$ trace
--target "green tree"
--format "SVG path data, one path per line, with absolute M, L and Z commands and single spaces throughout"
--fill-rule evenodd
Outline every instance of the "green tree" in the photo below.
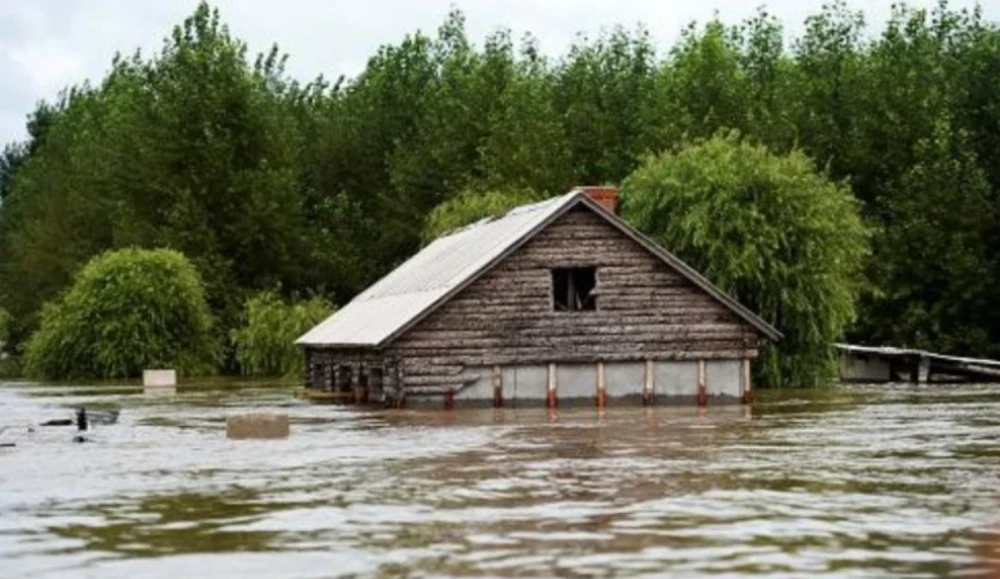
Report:
M 876 251 L 867 260 L 868 279 L 851 341 L 921 345 L 956 354 L 1000 354 L 1000 311 L 982 300 L 1000 292 L 1000 93 L 1000 28 L 978 9 L 952 9 L 945 1 L 930 9 L 899 4 L 881 31 L 867 27 L 863 14 L 836 0 L 806 18 L 803 35 L 786 42 L 785 25 L 763 10 L 737 24 L 718 17 L 686 27 L 675 45 L 656 47 L 644 29 L 613 28 L 591 40 L 582 36 L 564 56 L 543 57 L 531 36 L 515 43 L 507 30 L 495 31 L 479 45 L 467 36 L 464 16 L 455 10 L 429 35 L 419 31 L 378 49 L 357 77 L 299 83 L 285 74 L 285 57 L 274 49 L 254 58 L 204 2 L 169 34 L 158 53 L 115 58 L 104 80 L 65 89 L 29 116 L 26 141 L 10 144 L 0 156 L 0 300 L 12 315 L 9 349 L 18 349 L 38 325 L 42 304 L 64 292 L 86 261 L 106 250 L 125 247 L 172 247 L 187 254 L 202 275 L 221 339 L 239 325 L 247 296 L 277 286 L 288 296 L 316 294 L 346 300 L 418 249 L 434 208 L 475 205 L 467 198 L 497 194 L 478 215 L 492 214 L 528 198 L 502 192 L 531 189 L 544 198 L 578 185 L 619 182 L 641 165 L 643 157 L 732 129 L 779 155 L 801 150 L 835 181 L 849 184 L 864 217 L 877 231 Z M 225 368 L 238 369 L 231 349 Z
M 213 338 L 212 327 L 213 321 L 205 299 L 203 284 L 194 266 L 180 253 L 170 250 L 124 249 L 102 254 L 91 260 L 75 277 L 72 286 L 54 302 L 46 303 L 42 313 L 41 326 L 28 343 L 25 360 L 27 371 L 34 376 L 48 378 L 112 378 L 135 377 L 148 368 L 174 368 L 183 373 L 213 372 L 217 359 L 217 345 Z
M 993 354 L 1000 352 L 991 342 L 989 332 L 980 321 L 982 314 L 991 310 L 995 294 L 988 273 L 995 267 L 996 257 L 989 249 L 990 234 L 996 218 L 991 205 L 991 192 L 985 175 L 970 152 L 967 136 L 954 130 L 948 122 L 942 121 L 931 138 L 919 141 L 915 147 L 913 166 L 887 188 L 895 194 L 887 203 L 888 224 L 875 239 L 872 267 L 880 291 L 870 295 L 869 310 L 878 314 L 861 321 L 855 331 L 878 343 L 888 343 L 941 351 Z
M 655 136 L 657 112 L 661 108 L 656 101 L 656 54 L 647 30 L 640 28 L 633 33 L 617 28 L 607 35 L 603 35 L 592 41 L 584 38 L 572 47 L 555 73 L 553 101 L 556 112 L 561 116 L 570 148 L 576 184 L 585 185 L 620 181 L 635 167 L 641 155 L 650 150 L 650 140 Z
M 247 375 L 268 376 L 300 376 L 304 367 L 304 355 L 301 349 L 295 344 L 295 340 L 309 329 L 331 315 L 334 310 L 332 304 L 320 297 L 287 303 L 276 292 L 266 291 L 254 295 L 246 301 L 243 326 L 230 334 L 235 348 L 237 361 L 242 372 Z
M 0 308 L 0 352 L 3 352 L 10 337 L 10 327 L 12 320 L 11 316 L 7 310 L 1 307 Z
M 519 187 L 552 194 L 564 192 L 572 186 L 573 172 L 570 143 L 558 114 L 552 103 L 553 93 L 552 79 L 546 62 L 539 54 L 533 40 L 527 37 L 524 44 L 522 59 L 512 66 L 514 75 L 507 81 L 497 104 L 487 117 L 488 131 L 479 150 L 483 188 L 506 188 Z
M 867 244 L 866 233 L 850 190 L 817 171 L 812 161 L 798 151 L 780 157 L 731 133 L 650 158 L 622 184 L 622 212 L 626 218 L 783 332 L 786 337 L 774 348 L 767 350 L 757 366 L 759 379 L 769 386 L 810 386 L 826 382 L 834 374 L 833 342 L 840 338 L 854 318 Z
M 529 189 L 505 189 L 503 190 L 467 191 L 436 207 L 428 216 L 423 228 L 422 238 L 425 244 L 444 234 L 483 219 L 502 216 L 510 210 L 521 205 L 541 200 L 542 196 Z

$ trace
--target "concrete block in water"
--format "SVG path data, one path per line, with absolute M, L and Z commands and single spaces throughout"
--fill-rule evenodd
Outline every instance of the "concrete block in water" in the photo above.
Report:
M 144 393 L 148 395 L 172 395 L 176 394 L 176 371 L 172 369 L 151 369 L 143 371 L 143 383 Z
M 143 387 L 176 387 L 176 371 L 172 369 L 149 369 L 143 371 Z
M 227 437 L 231 439 L 277 439 L 289 437 L 290 432 L 290 426 L 288 414 L 256 412 L 251 413 L 228 416 L 226 425 Z

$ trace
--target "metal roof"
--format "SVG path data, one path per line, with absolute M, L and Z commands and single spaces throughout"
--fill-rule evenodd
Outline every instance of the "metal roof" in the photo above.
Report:
M 374 347 L 385 345 L 407 330 L 526 242 L 535 234 L 576 205 L 585 205 L 630 237 L 658 256 L 774 341 L 782 337 L 778 331 L 724 293 L 676 257 L 664 250 L 620 219 L 593 201 L 581 190 L 575 189 L 568 194 L 541 202 L 515 208 L 500 218 L 483 220 L 437 239 L 298 339 L 296 344 L 313 346 Z

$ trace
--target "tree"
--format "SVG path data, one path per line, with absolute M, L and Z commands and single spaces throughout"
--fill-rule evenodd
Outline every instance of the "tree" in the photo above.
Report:
M 5 308 L 0 307 L 0 353 L 3 352 L 10 336 L 10 331 L 11 317 Z
M 529 189 L 504 189 L 502 190 L 467 191 L 436 207 L 428 216 L 423 228 L 422 237 L 426 244 L 442 235 L 485 218 L 502 216 L 510 210 L 521 205 L 541 200 L 540 195 Z
M 246 301 L 243 326 L 231 333 L 237 361 L 242 372 L 247 375 L 268 376 L 300 376 L 304 367 L 304 353 L 296 344 L 295 340 L 305 332 L 331 315 L 334 310 L 332 304 L 320 297 L 287 303 L 276 292 L 266 291 L 254 295 Z
M 8 349 L 16 352 L 38 326 L 43 303 L 65 291 L 88 260 L 109 249 L 172 247 L 187 254 L 202 276 L 220 340 L 240 325 L 247 297 L 279 286 L 284 297 L 318 294 L 344 302 L 413 253 L 431 235 L 465 222 L 464 218 L 429 226 L 450 212 L 482 217 L 535 197 L 510 192 L 529 190 L 544 198 L 580 185 L 620 182 L 642 164 L 644 157 L 733 129 L 779 156 L 801 150 L 835 181 L 849 185 L 864 219 L 877 231 L 858 317 L 848 339 L 875 344 L 920 344 L 949 354 L 1000 355 L 1000 311 L 983 300 L 1000 292 L 1000 96 L 1000 28 L 978 9 L 954 9 L 942 2 L 930 10 L 899 4 L 882 30 L 872 30 L 844 0 L 834 0 L 806 19 L 802 36 L 786 41 L 786 26 L 762 9 L 739 24 L 718 17 L 686 27 L 675 46 L 656 47 L 644 29 L 612 28 L 594 38 L 580 37 L 564 56 L 543 57 L 530 35 L 515 43 L 509 30 L 497 30 L 478 45 L 467 36 L 464 15 L 454 10 L 436 31 L 414 33 L 378 49 L 357 77 L 299 83 L 285 74 L 285 57 L 274 48 L 254 58 L 210 6 L 201 2 L 154 54 L 118 56 L 103 80 L 66 88 L 29 116 L 26 141 L 8 145 L 0 156 L 0 301 L 12 316 Z M 227 370 L 238 370 L 232 349 L 225 356 Z
M 862 283 L 861 272 L 867 252 L 867 233 L 859 216 L 857 204 L 845 185 L 829 181 L 799 150 L 781 157 L 730 132 L 649 158 L 622 184 L 622 211 L 625 218 L 679 256 L 732 296 L 773 324 L 786 335 L 776 347 L 768 350 L 757 365 L 758 379 L 770 386 L 810 386 L 826 382 L 835 372 L 832 345 L 854 320 L 857 297 Z
M 555 110 L 562 117 L 574 167 L 576 184 L 586 185 L 620 181 L 633 169 L 641 155 L 649 150 L 649 142 L 655 134 L 656 124 L 653 120 L 661 104 L 656 102 L 656 55 L 647 30 L 640 28 L 633 33 L 618 28 L 592 41 L 585 38 L 571 48 L 569 53 L 557 69 L 554 79 L 553 100 Z
M 206 302 L 203 284 L 194 266 L 180 253 L 170 250 L 123 249 L 104 253 L 94 258 L 75 276 L 72 286 L 54 302 L 47 303 L 43 309 L 40 327 L 27 344 L 26 367 L 30 375 L 47 378 L 118 378 L 138 376 L 146 368 L 174 368 L 183 373 L 210 373 L 216 368 L 218 349 L 212 333 L 213 320 Z
M 483 187 L 488 188 L 504 188 L 519 187 L 550 194 L 557 194 L 568 190 L 572 186 L 573 172 L 570 153 L 570 144 L 559 116 L 552 103 L 553 95 L 552 79 L 545 61 L 539 56 L 533 40 L 529 38 L 525 40 L 522 61 L 512 65 L 515 73 L 507 82 L 496 106 L 488 116 L 488 132 L 483 141 L 479 152 Z
M 993 344 L 988 330 L 980 321 L 983 313 L 991 310 L 995 295 L 989 273 L 996 266 L 997 256 L 989 250 L 989 239 L 995 219 L 991 205 L 991 192 L 985 174 L 977 165 L 968 145 L 968 137 L 942 118 L 932 137 L 920 140 L 915 147 L 913 167 L 887 186 L 894 194 L 887 202 L 888 225 L 881 229 L 873 246 L 872 277 L 878 280 L 879 291 L 869 295 L 871 316 L 861 321 L 855 331 L 878 343 L 888 343 L 935 350 L 996 355 L 1000 350 Z

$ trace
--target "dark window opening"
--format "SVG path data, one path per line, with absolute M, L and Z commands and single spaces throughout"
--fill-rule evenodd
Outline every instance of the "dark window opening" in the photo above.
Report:
M 348 365 L 342 365 L 338 367 L 335 388 L 336 391 L 341 392 L 345 392 L 349 391 L 352 385 L 352 373 L 353 375 L 352 367 Z
M 596 310 L 596 267 L 583 267 L 581 268 L 558 268 L 552 270 L 553 290 L 553 303 L 555 311 L 589 311 Z

